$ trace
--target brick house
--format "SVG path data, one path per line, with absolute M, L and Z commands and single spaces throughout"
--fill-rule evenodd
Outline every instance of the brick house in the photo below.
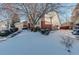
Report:
M 55 28 L 61 25 L 60 22 L 58 14 L 54 11 L 50 12 L 44 15 L 45 16 L 41 18 L 41 21 L 40 19 L 37 25 L 41 28 L 44 29 L 48 29 L 46 28 L 50 29 L 50 30 Z

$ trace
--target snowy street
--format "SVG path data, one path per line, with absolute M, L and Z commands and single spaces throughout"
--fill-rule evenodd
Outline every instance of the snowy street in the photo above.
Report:
M 69 54 L 67 51 L 67 49 L 65 45 L 64 43 L 63 45 L 64 39 L 63 37 L 66 37 L 66 39 L 68 38 L 65 36 L 69 35 L 68 36 L 70 35 L 71 36 L 71 32 L 69 31 L 63 31 L 63 30 L 52 32 L 47 36 L 43 35 L 40 34 L 42 33 L 37 32 L 33 33 L 35 32 L 29 32 L 31 31 L 24 30 L 24 31 L 14 37 L 8 39 L 8 40 L 0 42 L 0 54 L 22 54 L 37 55 L 44 55 L 42 54 L 46 55 L 50 54 L 48 55 L 57 54 Z M 70 47 L 71 52 L 69 53 L 74 54 L 79 54 L 78 50 L 79 50 L 78 46 L 79 48 L 79 40 L 73 39 L 75 37 L 71 37 L 72 47 Z

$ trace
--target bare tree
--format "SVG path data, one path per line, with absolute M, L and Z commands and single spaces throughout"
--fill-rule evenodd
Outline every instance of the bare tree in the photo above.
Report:
M 64 4 L 62 4 L 61 8 L 57 11 L 59 11 L 59 15 L 62 17 L 60 17 L 63 21 L 64 19 L 66 23 L 67 22 L 71 21 L 72 12 L 74 9 L 76 5 L 77 4 L 72 3 L 74 4 L 66 3 Z M 61 12 L 61 10 L 62 10 L 62 11 Z
M 7 23 L 9 23 L 7 25 L 9 29 L 11 27 L 9 26 L 14 26 L 14 25 L 18 20 L 19 22 L 19 18 L 18 15 L 14 9 L 13 10 L 12 4 L 8 3 L 4 3 L 6 4 L 1 4 L 0 6 L 2 6 L 0 9 L 1 13 L 2 11 L 6 11 L 5 12 L 1 14 L 1 15 L 7 19 Z
M 42 17 L 44 17 L 45 14 L 51 11 L 54 11 L 58 13 L 59 15 L 57 16 L 60 18 L 59 16 L 60 15 L 65 11 L 61 9 L 64 8 L 68 9 L 68 7 L 63 4 L 55 3 L 18 3 L 12 4 L 14 3 L 8 4 L 10 3 L 6 4 L 3 4 L 3 9 L 6 9 L 11 11 L 13 15 L 12 18 L 16 18 L 13 16 L 16 15 L 16 14 L 20 16 L 26 16 L 26 17 L 28 20 L 31 26 L 32 25 L 34 28 L 35 26 Z M 60 24 L 61 22 L 61 21 L 59 18 Z M 19 17 L 18 16 L 18 18 L 19 18 Z
M 24 4 L 26 3 L 23 3 L 19 4 L 15 4 L 19 7 L 16 8 L 15 6 L 14 8 L 19 11 L 24 13 L 22 15 L 24 14 L 24 16 L 25 14 L 28 19 L 31 25 L 33 25 L 35 28 L 35 26 L 42 17 L 44 17 L 45 14 L 51 11 L 57 11 L 57 10 L 60 6 L 62 4 L 56 3 L 51 4 L 53 3 L 30 3 Z

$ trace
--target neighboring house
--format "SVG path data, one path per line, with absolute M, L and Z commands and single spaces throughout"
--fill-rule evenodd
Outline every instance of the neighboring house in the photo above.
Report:
M 20 30 L 23 28 L 27 28 L 28 26 L 28 25 L 27 21 L 22 21 L 24 22 L 19 22 L 15 23 L 15 27 L 16 27 Z
M 5 20 L 1 20 L 0 23 L 0 30 L 5 30 L 10 29 L 11 21 L 12 20 L 9 19 Z
M 17 27 L 20 31 L 23 27 L 23 23 L 21 22 L 17 22 L 16 24 L 15 22 L 15 27 Z
M 61 24 L 60 29 L 72 29 L 73 25 L 72 22 L 65 22 Z
M 12 23 L 8 20 L 3 20 L 5 21 L 0 21 L 0 31 L 3 30 L 10 29 L 10 24 Z M 15 26 L 15 27 L 19 28 L 20 31 L 23 27 L 24 22 L 18 22 L 14 24 Z
M 59 16 L 58 16 L 57 12 L 53 11 L 51 12 L 50 12 L 44 15 L 44 18 L 43 16 L 39 22 L 38 21 L 38 26 L 40 26 L 40 27 L 45 29 L 46 28 L 52 29 L 56 26 L 57 27 L 61 25 L 60 22 Z
M 79 23 L 79 4 L 77 4 L 74 10 L 73 9 L 71 20 L 73 24 Z
M 6 30 L 7 28 L 7 22 L 5 21 L 0 21 L 0 32 L 2 30 Z

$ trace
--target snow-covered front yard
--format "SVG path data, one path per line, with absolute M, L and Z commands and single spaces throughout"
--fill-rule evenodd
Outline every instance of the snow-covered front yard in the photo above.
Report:
M 71 33 L 71 31 L 65 30 L 67 31 L 61 30 L 52 32 L 48 35 L 47 36 L 40 34 L 42 33 L 36 32 L 32 32 L 25 30 L 23 31 L 19 34 L 14 37 L 10 38 L 8 38 L 8 40 L 0 42 L 0 54 L 19 54 L 23 55 L 21 54 L 30 55 L 54 55 L 58 54 L 56 55 L 67 54 L 79 54 L 79 40 L 74 39 L 74 37 Z M 73 45 L 69 46 L 70 52 L 71 53 L 67 52 L 68 47 L 67 49 L 66 45 L 62 42 L 67 42 L 66 41 L 72 44 Z M 68 37 L 70 40 L 71 41 L 68 41 Z

